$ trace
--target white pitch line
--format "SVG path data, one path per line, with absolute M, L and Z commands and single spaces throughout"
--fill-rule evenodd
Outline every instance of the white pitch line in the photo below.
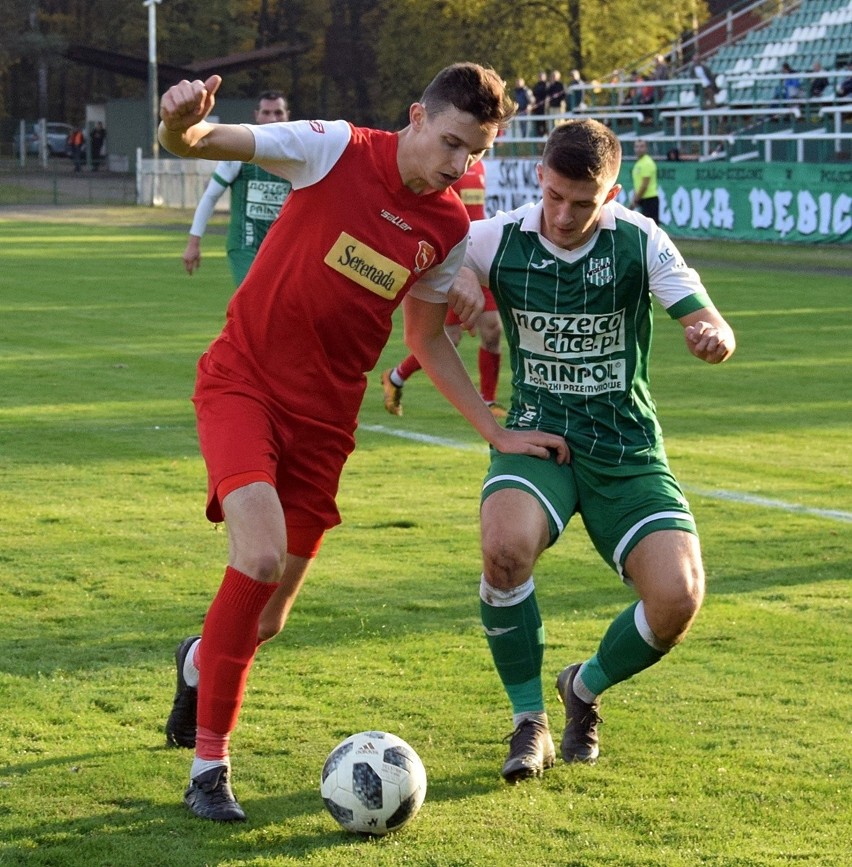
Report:
M 832 510 L 820 509 L 774 499 L 744 493 L 721 490 L 708 490 L 690 487 L 688 491 L 697 495 L 716 499 L 732 501 L 745 504 L 777 509 L 793 513 L 806 514 L 843 522 L 852 523 L 852 513 L 839 510 Z
M 712 499 L 732 501 L 737 503 L 781 510 L 791 513 L 805 514 L 841 522 L 852 523 L 852 513 L 840 510 L 831 510 L 815 508 L 749 494 L 722 490 L 710 490 L 684 486 L 688 493 Z M 361 424 L 358 429 L 437 446 L 441 446 L 466 451 L 474 451 L 487 454 L 487 447 L 481 444 L 466 443 L 422 433 L 391 428 L 383 425 Z

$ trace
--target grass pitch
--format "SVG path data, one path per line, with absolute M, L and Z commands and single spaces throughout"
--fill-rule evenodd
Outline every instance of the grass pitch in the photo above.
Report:
M 189 401 L 196 358 L 220 328 L 230 288 L 221 235 L 206 238 L 203 270 L 189 279 L 179 262 L 190 214 L 125 210 L 0 215 L 0 447 L 3 489 L 0 507 L 0 865 L 194 867 L 198 865 L 414 865 L 418 867 L 784 865 L 846 865 L 852 845 L 850 798 L 850 603 L 852 493 L 849 483 L 852 253 L 847 249 L 680 244 L 739 335 L 733 361 L 712 369 L 686 354 L 679 329 L 659 311 L 651 373 L 672 463 L 689 494 L 701 531 L 709 585 L 706 605 L 687 641 L 660 665 L 611 690 L 603 699 L 602 757 L 595 767 L 558 766 L 542 779 L 509 788 L 498 778 L 511 718 L 479 628 L 477 506 L 487 451 L 421 374 L 405 387 L 405 417 L 395 420 L 382 410 L 377 373 L 402 355 L 398 328 L 371 382 L 340 496 L 344 524 L 329 534 L 285 633 L 259 653 L 233 744 L 235 787 L 250 821 L 225 827 L 192 818 L 181 804 L 190 754 L 165 748 L 161 730 L 173 693 L 172 649 L 201 623 L 227 556 L 225 533 L 203 518 L 204 478 Z M 372 841 L 341 832 L 321 805 L 318 778 L 325 755 L 344 736 L 367 727 L 394 731 L 418 749 L 429 774 L 429 794 L 420 816 L 400 834 Z M 589 656 L 606 625 L 632 598 L 595 554 L 578 521 L 542 560 L 535 579 L 548 635 L 545 669 L 548 685 L 566 663 Z M 547 696 L 557 738 L 561 727 L 555 691 Z M 476 341 L 466 337 L 461 349 L 474 372 Z

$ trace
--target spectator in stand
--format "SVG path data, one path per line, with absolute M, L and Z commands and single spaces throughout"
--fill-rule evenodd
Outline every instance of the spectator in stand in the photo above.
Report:
M 707 63 L 697 59 L 693 65 L 692 71 L 693 77 L 699 79 L 701 90 L 700 98 L 702 107 L 710 109 L 715 107 L 715 98 L 718 91 L 714 74 Z
M 566 104 L 567 92 L 559 70 L 554 70 L 551 74 L 547 92 L 547 113 L 552 116 L 564 115 L 566 109 Z M 554 120 L 550 128 L 554 128 L 557 122 Z
M 669 66 L 665 58 L 662 54 L 658 54 L 655 59 L 655 65 L 653 71 L 653 78 L 657 81 L 668 81 L 670 77 L 670 71 Z M 657 87 L 656 92 L 656 102 L 663 102 L 664 87 Z
M 821 76 L 810 79 L 809 92 L 809 96 L 813 99 L 818 99 L 822 97 L 824 92 L 829 87 L 829 79 L 822 74 Z M 812 73 L 819 73 L 823 72 L 823 68 L 820 62 L 816 61 L 813 66 Z
M 643 107 L 642 114 L 642 124 L 648 124 L 653 123 L 652 112 L 644 110 L 644 107 L 653 105 L 655 101 L 655 88 L 651 85 L 647 83 L 645 77 L 640 74 L 637 78 L 637 94 L 636 105 Z
M 639 81 L 640 77 L 638 71 L 632 70 L 629 80 L 632 86 L 628 88 L 624 88 L 622 92 L 621 105 L 624 107 L 630 107 L 634 105 L 638 102 L 639 94 Z
M 541 71 L 537 80 L 532 89 L 534 100 L 532 108 L 532 114 L 539 115 L 546 115 L 547 105 L 548 81 L 546 72 Z M 547 123 L 543 120 L 537 120 L 535 123 L 535 131 L 538 136 L 545 136 L 547 132 Z
M 837 93 L 838 97 L 843 98 L 852 96 L 852 60 L 847 64 L 846 68 L 850 75 L 841 81 L 837 88 Z
M 517 114 L 520 119 L 518 122 L 519 133 L 521 137 L 526 137 L 528 133 L 529 122 L 524 118 L 532 113 L 535 100 L 532 90 L 526 84 L 524 78 L 519 77 L 516 82 L 516 86 L 514 92 L 514 99 L 517 105 Z
M 571 73 L 571 77 L 568 87 L 568 107 L 570 111 L 582 111 L 585 107 L 584 91 L 583 86 L 584 82 L 578 69 L 574 69 Z
M 798 99 L 801 95 L 801 80 L 795 73 L 795 71 L 786 60 L 782 65 L 782 73 L 786 76 L 779 83 L 778 87 L 775 92 L 775 98 L 787 101 Z

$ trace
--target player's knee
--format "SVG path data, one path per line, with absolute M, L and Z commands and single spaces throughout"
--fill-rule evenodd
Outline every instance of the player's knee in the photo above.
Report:
M 533 570 L 536 553 L 533 547 L 522 539 L 508 539 L 504 536 L 494 534 L 483 538 L 483 569 L 487 582 L 498 589 L 506 590 L 517 586 L 528 579 Z
M 242 554 L 234 565 L 240 571 L 259 581 L 266 583 L 280 581 L 285 565 L 285 553 L 283 549 L 279 549 L 273 546 L 263 549 L 256 549 Z
M 646 615 L 649 625 L 656 636 L 665 643 L 673 646 L 683 639 L 694 621 L 702 605 L 704 594 L 704 577 L 700 564 L 690 566 L 685 571 L 666 582 L 661 583 L 658 590 L 651 597 L 644 600 Z

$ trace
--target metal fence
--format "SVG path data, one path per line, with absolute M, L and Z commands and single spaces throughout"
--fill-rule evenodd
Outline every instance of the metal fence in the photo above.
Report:
M 0 206 L 45 205 L 71 206 L 78 205 L 133 205 L 137 203 L 136 175 L 130 172 L 115 172 L 104 169 L 97 171 L 85 169 L 75 171 L 72 161 L 63 157 L 51 157 L 45 164 L 35 158 L 29 159 L 22 164 L 19 159 L 0 159 Z

